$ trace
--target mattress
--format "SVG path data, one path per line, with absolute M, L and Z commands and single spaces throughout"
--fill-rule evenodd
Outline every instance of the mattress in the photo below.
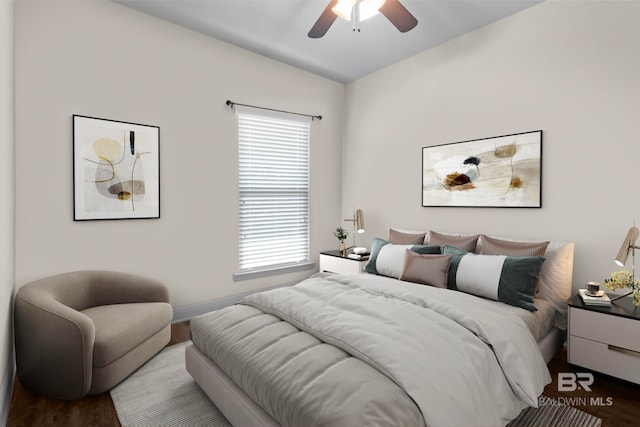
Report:
M 543 301 L 535 314 L 522 316 L 523 309 L 499 309 L 503 304 L 466 295 L 373 276 L 368 279 L 333 276 L 311 278 L 288 290 L 275 290 L 248 297 L 241 304 L 193 319 L 191 325 L 194 346 L 276 422 L 282 425 L 467 425 L 477 421 L 489 425 L 504 425 L 525 407 L 537 405 L 537 398 L 550 378 L 534 336 L 554 321 Z

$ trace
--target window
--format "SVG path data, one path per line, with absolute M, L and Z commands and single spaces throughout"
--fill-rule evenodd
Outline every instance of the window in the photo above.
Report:
M 309 150 L 310 120 L 283 113 L 264 112 L 252 108 L 235 107 L 238 114 L 239 196 L 239 265 L 240 273 L 235 275 L 236 279 L 253 277 L 251 272 L 278 271 L 289 266 L 293 269 L 310 268 L 309 259 Z

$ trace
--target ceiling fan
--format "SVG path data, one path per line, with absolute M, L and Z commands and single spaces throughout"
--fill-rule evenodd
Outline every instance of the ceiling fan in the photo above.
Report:
M 323 37 L 338 16 L 346 20 L 353 22 L 353 31 L 360 31 L 359 26 L 359 22 L 369 18 L 379 13 L 383 15 L 401 32 L 406 32 L 414 28 L 418 22 L 416 18 L 397 0 L 331 0 L 314 25 L 308 33 L 308 37 L 313 38 L 318 38 Z

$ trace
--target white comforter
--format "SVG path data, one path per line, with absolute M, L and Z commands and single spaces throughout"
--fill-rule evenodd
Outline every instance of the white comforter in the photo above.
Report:
M 251 295 L 240 302 L 277 316 L 324 341 L 334 345 L 371 365 L 400 385 L 419 407 L 428 426 L 503 426 L 518 415 L 525 406 L 537 406 L 537 399 L 551 379 L 537 344 L 522 320 L 505 312 L 497 311 L 494 305 L 476 297 L 459 292 L 408 283 L 373 275 L 333 275 L 319 274 L 296 285 Z

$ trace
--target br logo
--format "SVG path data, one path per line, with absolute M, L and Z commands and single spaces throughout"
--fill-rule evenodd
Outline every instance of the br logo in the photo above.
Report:
M 591 390 L 590 386 L 594 383 L 594 375 L 590 373 L 582 373 L 562 372 L 558 372 L 558 391 L 566 391 L 570 392 L 582 389 L 588 392 L 592 391 Z

